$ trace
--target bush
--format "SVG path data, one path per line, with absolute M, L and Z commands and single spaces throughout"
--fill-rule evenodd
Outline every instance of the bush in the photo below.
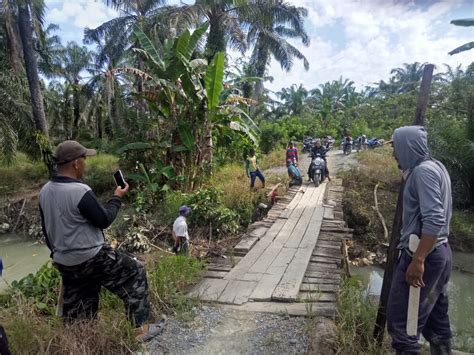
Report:
M 114 184 L 113 174 L 118 168 L 118 158 L 112 155 L 106 154 L 100 154 L 96 156 L 87 158 L 87 165 L 84 182 L 90 186 L 94 192 L 98 195 L 105 193 L 113 193 L 116 185 Z

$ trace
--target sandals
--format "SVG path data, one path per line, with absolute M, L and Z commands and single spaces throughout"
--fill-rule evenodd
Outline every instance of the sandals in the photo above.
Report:
M 149 341 L 161 333 L 164 329 L 164 323 L 160 323 L 158 324 L 150 324 L 148 325 L 148 329 L 147 331 L 136 336 L 137 341 L 141 343 L 143 343 Z

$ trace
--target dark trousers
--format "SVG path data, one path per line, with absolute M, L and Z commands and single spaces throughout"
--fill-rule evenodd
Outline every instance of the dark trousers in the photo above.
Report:
M 256 178 L 258 177 L 262 183 L 263 184 L 265 184 L 265 178 L 261 172 L 259 171 L 261 170 L 255 170 L 257 171 L 250 172 L 251 183 L 251 187 L 252 189 L 255 185 Z
M 3 327 L 1 325 L 0 328 L 0 355 L 10 355 L 10 352 L 8 346 L 8 342 L 6 334 Z
M 388 331 L 392 338 L 392 347 L 400 352 L 419 353 L 421 348 L 418 342 L 421 333 L 433 346 L 442 346 L 448 349 L 452 336 L 448 314 L 448 301 L 447 288 L 452 266 L 452 253 L 448 243 L 440 246 L 427 256 L 424 264 L 425 268 L 423 278 L 426 287 L 421 288 L 417 336 L 408 336 L 406 332 L 407 315 L 409 292 L 409 286 L 405 280 L 405 273 L 412 260 L 410 256 L 406 251 L 402 251 L 394 273 L 387 308 L 387 325 Z
M 150 315 L 150 307 L 148 297 L 148 287 L 145 269 L 140 263 L 125 253 L 112 249 L 109 245 L 104 245 L 97 255 L 84 263 L 74 266 L 56 265 L 62 276 L 64 291 L 64 298 L 63 313 L 67 321 L 68 320 L 94 318 L 97 314 L 99 302 L 99 291 L 104 287 L 121 298 L 124 302 L 129 319 L 134 325 L 139 326 L 146 322 Z

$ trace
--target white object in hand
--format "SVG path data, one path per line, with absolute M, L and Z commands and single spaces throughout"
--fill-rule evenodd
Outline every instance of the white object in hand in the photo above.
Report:
M 409 293 L 408 305 L 407 316 L 407 322 L 406 327 L 407 335 L 412 336 L 416 336 L 417 334 L 418 322 L 420 295 L 421 288 L 410 286 Z M 409 249 L 413 255 L 416 251 L 420 242 L 420 238 L 414 234 L 409 235 Z

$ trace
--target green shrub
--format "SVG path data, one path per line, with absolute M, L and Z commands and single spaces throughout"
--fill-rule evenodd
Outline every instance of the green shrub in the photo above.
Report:
M 87 158 L 87 163 L 86 172 L 84 178 L 84 182 L 88 184 L 97 195 L 109 192 L 111 195 L 116 187 L 113 177 L 113 173 L 118 169 L 118 158 L 115 156 L 107 154 L 100 154 L 96 156 Z

